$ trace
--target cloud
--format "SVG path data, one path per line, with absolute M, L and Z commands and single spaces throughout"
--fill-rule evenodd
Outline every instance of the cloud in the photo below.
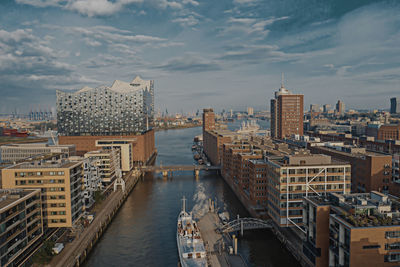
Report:
M 234 0 L 233 2 L 234 4 L 243 5 L 253 5 L 257 3 L 259 1 L 257 0 Z
M 240 46 L 236 46 L 233 51 L 229 51 L 225 53 L 217 58 L 218 60 L 227 61 L 241 61 L 242 63 L 251 64 L 269 63 L 284 62 L 294 61 L 297 60 L 303 56 L 303 54 L 297 53 L 287 53 L 280 51 L 278 46 L 274 45 L 244 45 Z
M 245 17 L 230 17 L 227 21 L 227 26 L 223 27 L 219 34 L 220 36 L 224 36 L 237 35 L 237 33 L 243 33 L 252 37 L 257 40 L 262 39 L 266 37 L 270 31 L 267 27 L 278 21 L 290 19 L 288 16 L 284 16 L 277 18 L 273 17 L 268 19 L 253 18 Z
M 148 1 L 140 0 L 90 0 L 15 0 L 17 4 L 22 4 L 29 5 L 40 8 L 51 7 L 57 7 L 68 10 L 77 12 L 83 15 L 91 17 L 96 16 L 109 16 L 115 14 L 124 10 L 128 5 L 135 4 L 149 4 L 156 8 L 165 9 L 169 8 L 174 9 L 182 9 L 186 5 L 198 6 L 200 2 L 193 0 L 181 0 L 177 1 L 161 0 L 146 0 Z M 139 14 L 144 15 L 145 13 L 144 11 Z
M 65 2 L 65 0 L 14 0 L 19 4 L 24 4 L 33 6 L 38 7 L 42 7 L 57 6 L 61 6 L 62 2 Z
M 115 2 L 106 0 L 73 0 L 75 1 L 69 1 L 69 3 L 63 7 L 72 11 L 76 11 L 84 15 L 90 16 L 98 16 L 111 15 L 118 12 L 126 5 L 134 3 L 142 3 L 144 0 L 120 0 Z
M 185 18 L 181 18 L 173 19 L 172 22 L 177 23 L 184 27 L 185 26 L 194 26 L 198 24 L 199 20 L 193 16 L 191 15 Z
M 170 72 L 182 72 L 191 73 L 204 72 L 220 70 L 221 68 L 217 62 L 212 60 L 208 60 L 201 57 L 195 54 L 191 53 L 186 53 L 186 55 L 181 57 L 177 57 L 169 59 L 168 61 L 162 64 L 155 67 L 155 68 Z

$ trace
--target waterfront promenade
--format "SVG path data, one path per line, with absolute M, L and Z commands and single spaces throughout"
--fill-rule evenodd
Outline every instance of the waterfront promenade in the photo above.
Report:
M 231 266 L 240 267 L 247 267 L 246 263 L 240 255 L 231 255 L 227 253 L 227 249 L 231 242 L 227 235 L 222 234 L 216 231 L 220 225 L 220 221 L 217 214 L 213 212 L 208 212 L 199 220 L 198 224 L 203 240 L 206 245 L 207 255 L 209 264 L 213 267 L 227 267 Z
M 88 254 L 109 224 L 124 201 L 138 181 L 142 173 L 138 170 L 134 170 L 125 176 L 126 188 L 125 192 L 122 192 L 121 188 L 114 192 L 114 191 L 104 200 L 93 222 L 81 233 L 76 237 L 74 241 L 66 245 L 63 251 L 58 255 L 54 257 L 50 263 L 50 266 L 65 267 L 80 266 L 86 258 Z

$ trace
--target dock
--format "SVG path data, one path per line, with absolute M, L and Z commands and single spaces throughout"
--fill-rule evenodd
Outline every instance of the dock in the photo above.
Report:
M 215 212 L 210 211 L 203 216 L 198 222 L 198 224 L 206 249 L 209 266 L 216 267 L 247 267 L 246 261 L 242 258 L 240 254 L 229 254 L 229 246 L 233 247 L 232 240 L 228 234 L 223 234 L 218 232 L 217 230 L 220 226 L 220 220 L 218 216 Z

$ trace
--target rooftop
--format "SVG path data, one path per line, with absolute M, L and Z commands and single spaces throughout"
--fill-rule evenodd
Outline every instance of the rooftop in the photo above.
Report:
M 77 162 L 72 162 L 65 158 L 55 158 L 54 155 L 50 154 L 50 155 L 38 159 L 38 158 L 13 165 L 5 168 L 6 169 L 33 169 L 52 168 L 69 168 L 79 163 Z
M 400 203 L 397 198 L 375 191 L 368 193 L 357 193 L 341 195 L 343 194 L 332 193 L 327 196 L 314 196 L 305 198 L 319 206 L 323 206 L 330 205 L 335 212 L 335 215 L 351 225 L 355 227 L 384 226 L 382 225 L 400 225 Z
M 297 166 L 316 166 L 337 165 L 342 165 L 347 163 L 333 159 L 330 156 L 322 154 L 309 154 L 305 151 L 303 154 L 279 156 L 275 156 L 267 157 L 267 161 L 270 161 L 282 167 Z
M 0 189 L 0 210 L 6 207 L 16 201 L 32 193 L 36 192 L 40 192 L 40 189 Z

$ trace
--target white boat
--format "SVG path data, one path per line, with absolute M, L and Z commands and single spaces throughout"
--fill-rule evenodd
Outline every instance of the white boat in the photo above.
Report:
M 182 201 L 183 202 L 182 209 L 178 217 L 177 228 L 177 244 L 180 260 L 181 266 L 184 267 L 200 266 L 207 267 L 207 259 L 205 247 L 198 227 L 196 221 L 192 219 L 192 214 L 185 211 L 185 204 L 186 199 L 184 197 Z

